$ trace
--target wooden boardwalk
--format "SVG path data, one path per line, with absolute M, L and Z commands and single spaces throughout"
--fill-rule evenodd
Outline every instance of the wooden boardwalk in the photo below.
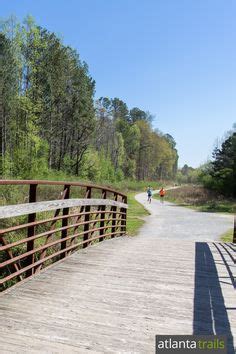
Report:
M 0 295 L 0 353 L 127 353 L 154 353 L 155 334 L 199 334 L 226 333 L 229 337 L 229 354 L 233 353 L 233 336 L 236 337 L 235 263 L 233 245 L 224 246 L 219 243 L 209 243 L 181 240 L 159 239 L 154 233 L 148 236 L 122 237 L 105 241 L 72 255 L 60 263 Z

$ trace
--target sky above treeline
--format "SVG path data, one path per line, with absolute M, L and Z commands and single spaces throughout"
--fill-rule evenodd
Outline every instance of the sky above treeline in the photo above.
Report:
M 175 138 L 180 157 L 179 166 L 186 164 L 196 167 L 210 159 L 216 140 L 222 138 L 236 120 L 236 20 L 236 0 L 88 0 L 0 0 L 0 15 L 2 20 L 14 14 L 20 21 L 28 14 L 33 16 L 38 24 L 59 35 L 65 43 L 77 49 L 82 59 L 88 63 L 91 76 L 96 80 L 96 96 L 118 97 L 127 103 L 129 108 L 136 107 L 150 111 L 154 116 L 153 127 L 170 134 Z

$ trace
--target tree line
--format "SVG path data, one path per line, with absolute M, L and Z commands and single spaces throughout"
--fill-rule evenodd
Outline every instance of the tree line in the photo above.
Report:
M 208 163 L 201 168 L 199 176 L 200 180 L 203 184 L 206 187 L 217 191 L 224 195 L 232 197 L 236 197 L 236 123 L 233 130 L 229 132 L 227 137 L 222 142 L 221 146 L 215 148 L 212 155 L 213 160 Z
M 198 168 L 193 168 L 185 164 L 182 168 L 178 170 L 176 177 L 177 181 L 181 183 L 201 184 L 208 189 L 214 190 L 219 194 L 229 197 L 236 197 L 236 123 L 235 123 L 232 130 L 227 133 L 225 138 L 222 139 L 222 143 L 215 147 L 212 153 L 212 159 L 203 165 Z
M 15 19 L 11 18 L 1 23 L 0 35 L 0 177 L 15 177 L 22 178 L 47 177 L 54 171 L 92 180 L 114 181 L 126 178 L 142 180 L 149 179 L 170 179 L 175 176 L 177 169 L 178 155 L 173 137 L 152 128 L 152 115 L 137 107 L 129 109 L 126 103 L 120 99 L 103 97 L 95 101 L 95 82 L 89 73 L 88 65 L 80 59 L 78 52 L 70 47 L 63 44 L 62 40 L 55 34 L 37 25 L 31 17 L 27 17 L 22 23 L 18 23 Z

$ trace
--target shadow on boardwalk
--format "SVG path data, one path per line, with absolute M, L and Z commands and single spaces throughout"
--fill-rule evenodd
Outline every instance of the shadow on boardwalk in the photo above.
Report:
M 228 338 L 228 354 L 234 354 L 233 336 L 231 331 L 230 324 L 224 301 L 224 299 L 216 266 L 211 250 L 208 244 L 203 242 L 196 242 L 195 263 L 195 279 L 194 302 L 193 334 L 212 335 L 214 334 L 219 335 L 226 335 Z M 229 267 L 221 253 L 219 248 L 215 245 L 216 248 L 220 254 L 229 274 L 229 278 L 231 278 L 229 271 Z

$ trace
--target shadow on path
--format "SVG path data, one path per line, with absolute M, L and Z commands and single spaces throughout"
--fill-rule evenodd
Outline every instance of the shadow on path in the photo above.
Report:
M 195 279 L 194 302 L 193 334 L 212 335 L 214 334 L 219 335 L 227 335 L 228 339 L 228 354 L 235 354 L 234 350 L 233 339 L 229 321 L 227 311 L 225 307 L 224 299 L 221 288 L 217 270 L 211 250 L 208 244 L 204 242 L 196 242 L 195 261 Z

